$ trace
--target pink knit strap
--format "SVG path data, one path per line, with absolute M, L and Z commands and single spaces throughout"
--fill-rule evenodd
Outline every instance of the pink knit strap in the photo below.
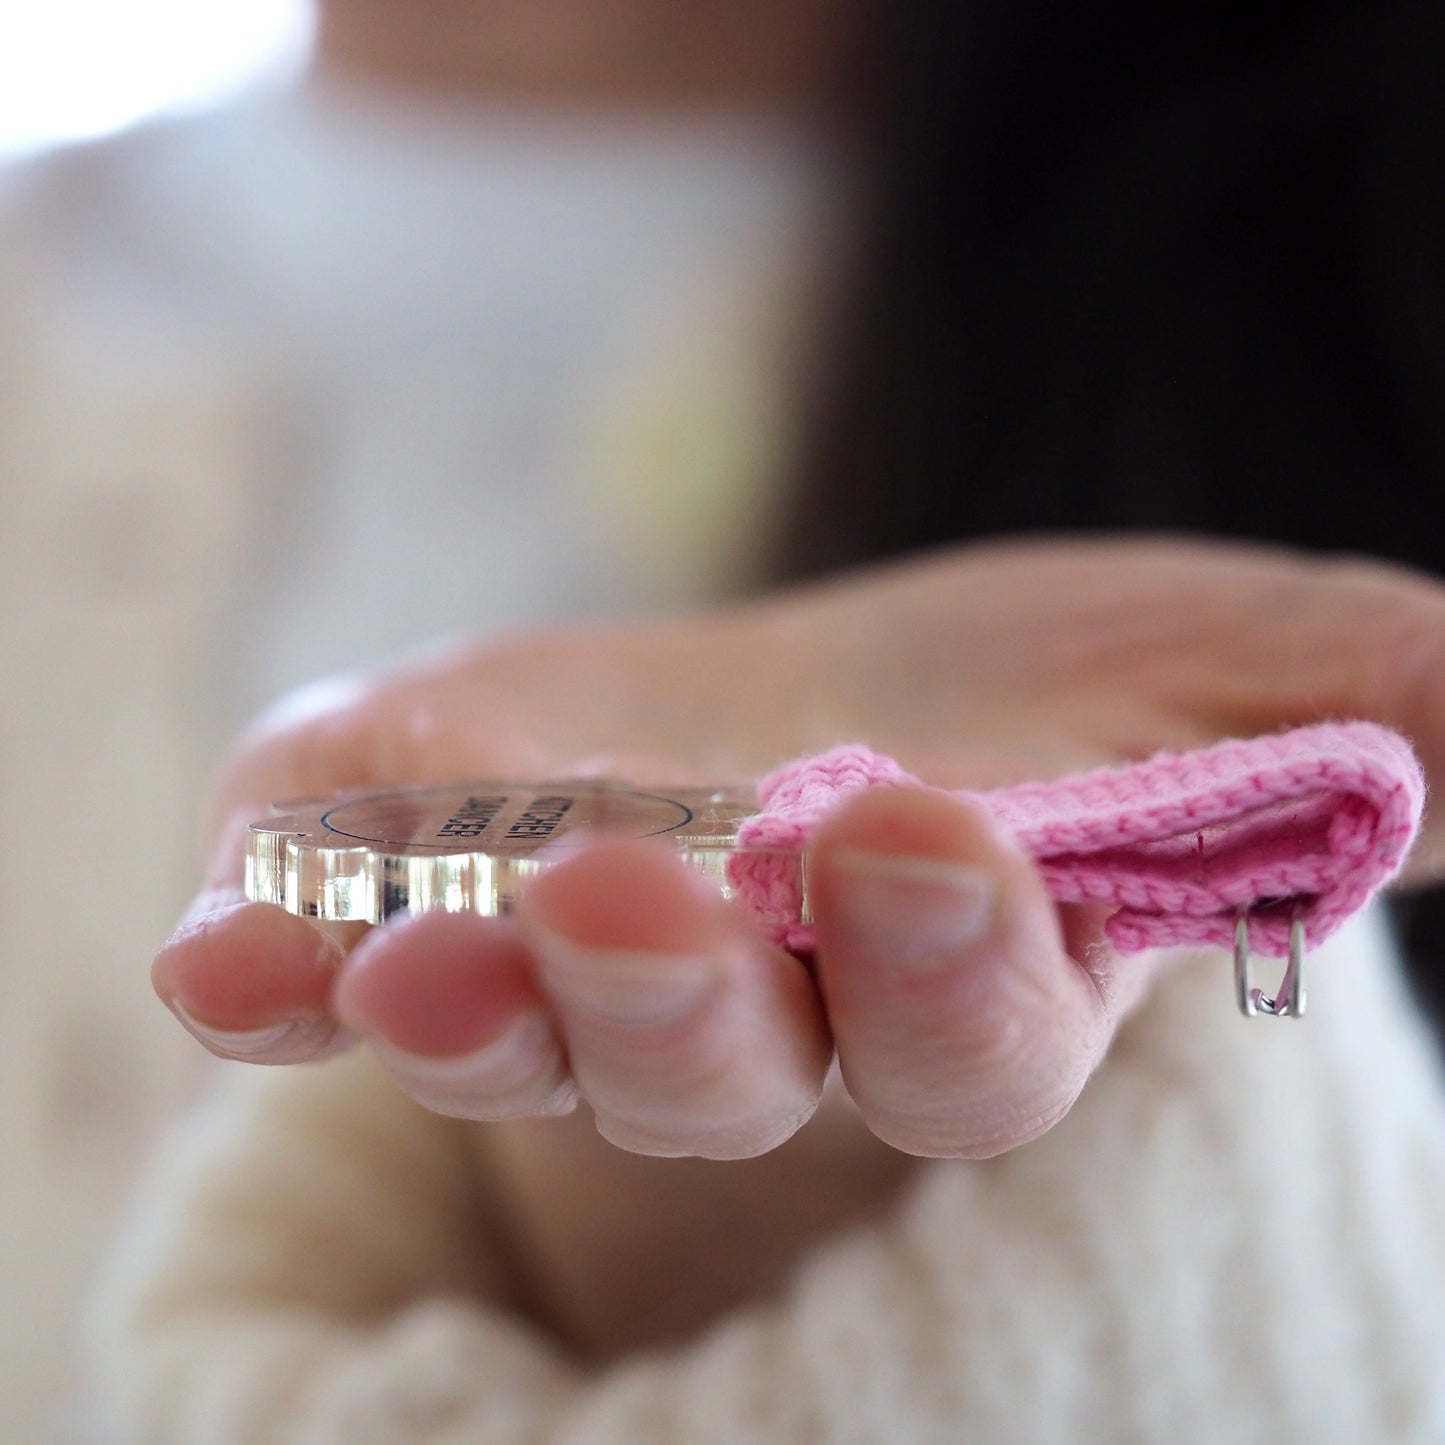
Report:
M 1034 858 L 1051 896 L 1060 903 L 1100 903 L 1115 909 L 1106 930 L 1121 953 L 1171 945 L 1231 945 L 1239 915 L 1249 914 L 1251 947 L 1279 957 L 1287 951 L 1291 919 L 1300 917 L 1310 946 L 1329 936 L 1400 870 L 1418 829 L 1424 801 L 1424 777 L 1407 741 L 1374 723 L 1352 722 L 1320 725 L 1245 741 L 1234 740 L 1182 755 L 1161 753 L 1145 762 L 989 792 L 957 794 L 983 804 Z M 891 760 L 857 744 L 784 766 L 759 785 L 763 811 L 744 824 L 737 841 L 741 850 L 801 850 L 823 817 L 858 788 L 918 783 Z M 741 851 L 731 863 L 732 886 L 774 939 L 796 952 L 812 948 L 796 873 L 765 852 Z

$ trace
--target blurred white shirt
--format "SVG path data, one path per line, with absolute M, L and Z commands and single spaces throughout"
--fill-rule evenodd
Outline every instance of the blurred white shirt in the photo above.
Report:
M 236 460 L 174 478 L 166 490 L 235 488 L 217 507 L 231 546 L 216 560 L 235 577 L 230 626 L 218 633 L 230 721 L 301 680 L 385 656 L 429 637 L 670 601 L 692 589 L 673 567 L 661 596 L 633 528 L 611 526 L 606 489 L 629 486 L 605 461 L 616 410 L 666 408 L 676 365 L 711 351 L 712 363 L 683 364 L 697 390 L 726 392 L 738 370 L 766 357 L 740 358 L 740 338 L 770 316 L 776 277 L 824 245 L 837 184 L 825 147 L 812 138 L 740 121 L 682 122 L 663 130 L 645 122 L 426 109 L 353 93 L 269 93 L 214 115 L 146 127 L 116 141 L 52 158 L 15 182 L 8 250 L 62 363 L 144 389 L 147 413 L 225 412 Z M 684 447 L 666 490 L 700 485 Z M 739 472 L 757 460 L 734 442 Z

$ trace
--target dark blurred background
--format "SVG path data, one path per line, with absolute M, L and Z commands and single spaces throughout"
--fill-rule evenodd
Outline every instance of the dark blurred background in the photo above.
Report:
M 1445 566 L 1445 7 L 1437 3 L 1064 6 L 1006 2 L 875 8 L 856 117 L 870 209 L 864 262 L 838 370 L 822 394 L 807 485 L 779 556 L 783 570 L 815 571 L 954 538 L 1040 530 L 1173 529 L 1269 540 L 1312 549 L 1373 554 L 1439 574 Z M 1445 1022 L 1445 892 L 1400 901 L 1395 912 L 1420 994 Z

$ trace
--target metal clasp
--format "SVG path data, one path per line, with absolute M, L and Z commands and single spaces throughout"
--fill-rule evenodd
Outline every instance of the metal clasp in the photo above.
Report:
M 1248 1018 L 1263 1014 L 1276 1017 L 1303 1017 L 1307 1001 L 1303 979 L 1306 946 L 1304 923 L 1298 914 L 1291 920 L 1287 968 L 1278 992 L 1274 997 L 1268 997 L 1257 987 L 1252 987 L 1250 979 L 1249 916 L 1246 911 L 1238 917 L 1235 933 L 1234 966 L 1236 997 L 1240 1012 Z

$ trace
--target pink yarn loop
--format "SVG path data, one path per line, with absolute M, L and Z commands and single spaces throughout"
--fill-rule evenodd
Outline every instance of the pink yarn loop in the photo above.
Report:
M 1276 956 L 1286 953 L 1291 920 L 1300 916 L 1310 946 L 1329 936 L 1401 869 L 1418 830 L 1425 794 L 1422 771 L 1407 741 L 1387 729 L 1364 721 L 1316 725 L 1273 736 L 1230 741 L 1186 754 L 1162 753 L 1141 763 L 989 792 L 957 794 L 986 806 L 1035 860 L 1050 894 L 1058 903 L 1101 903 L 1115 909 L 1106 928 L 1121 953 L 1174 945 L 1231 945 L 1240 912 L 1249 913 L 1251 948 Z M 761 812 L 744 822 L 730 869 L 731 885 L 774 940 L 799 953 L 812 949 L 812 928 L 803 921 L 798 868 L 786 857 L 805 849 L 817 825 L 850 794 L 864 788 L 922 784 L 886 757 L 856 743 L 784 766 L 760 784 Z

